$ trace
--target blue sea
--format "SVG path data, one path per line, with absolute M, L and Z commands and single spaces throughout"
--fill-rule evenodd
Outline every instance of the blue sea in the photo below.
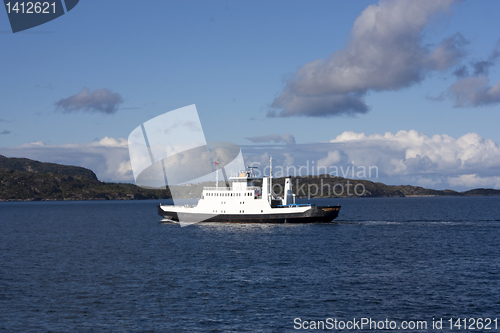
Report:
M 354 323 L 362 318 L 378 323 L 386 321 L 395 323 L 394 329 L 376 329 L 383 331 L 403 331 L 402 323 L 426 322 L 426 329 L 405 331 L 480 331 L 478 317 L 483 323 L 490 318 L 489 332 L 500 331 L 500 197 L 424 197 L 408 198 L 319 199 L 312 201 L 319 205 L 342 204 L 339 218 L 332 223 L 307 225 L 197 224 L 186 227 L 161 222 L 156 210 L 157 201 L 13 202 L 0 202 L 0 331 L 11 332 L 291 332 L 313 327 L 336 332 L 328 323 Z M 455 323 L 475 324 L 450 330 L 450 317 Z M 442 329 L 432 328 L 442 318 Z

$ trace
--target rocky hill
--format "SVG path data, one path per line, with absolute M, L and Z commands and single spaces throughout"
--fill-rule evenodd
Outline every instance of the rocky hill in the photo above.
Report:
M 328 175 L 321 176 L 297 177 L 292 177 L 293 192 L 299 198 L 356 197 L 403 197 L 426 196 L 489 196 L 500 195 L 500 190 L 492 189 L 477 189 L 461 192 L 450 190 L 441 190 L 427 189 L 419 186 L 403 185 L 387 185 L 382 183 L 365 180 L 355 179 L 350 179 L 339 177 L 331 177 Z M 171 191 L 179 198 L 199 198 L 202 192 L 203 186 L 214 187 L 216 182 L 207 182 L 205 183 L 193 184 L 171 187 Z M 281 196 L 284 186 L 284 178 L 275 178 L 273 181 L 274 192 Z M 255 181 L 255 186 L 261 186 L 261 181 Z M 226 186 L 224 182 L 220 182 L 218 186 L 222 187 Z
M 32 201 L 43 200 L 111 200 L 154 199 L 165 199 L 170 198 L 170 192 L 166 190 L 146 190 L 132 184 L 120 183 L 108 183 L 99 181 L 93 171 L 80 167 L 62 165 L 51 163 L 44 163 L 27 159 L 9 158 L 0 155 L 0 201 L 28 200 Z
M 24 158 L 7 158 L 0 155 L 0 201 L 27 200 L 123 200 L 146 199 L 166 199 L 171 198 L 171 191 L 179 198 L 199 198 L 204 186 L 214 186 L 214 182 L 210 183 L 191 184 L 187 186 L 173 186 L 170 190 L 160 189 L 154 190 L 141 188 L 133 184 L 123 183 L 108 183 L 99 181 L 93 171 L 80 167 L 63 165 L 52 163 L 44 163 Z M 459 192 L 451 190 L 434 190 L 416 186 L 404 185 L 388 185 L 381 183 L 357 179 L 353 180 L 340 177 L 331 177 L 327 175 L 322 176 L 292 177 L 293 190 L 297 197 L 309 197 L 313 198 L 330 197 L 394 197 L 429 196 L 482 196 L 500 195 L 500 190 L 492 189 L 475 189 L 463 192 Z M 274 191 L 280 194 L 279 189 L 284 187 L 284 178 L 273 179 Z M 258 180 L 255 185 L 261 186 Z M 219 186 L 226 186 L 221 182 Z
M 8 158 L 4 156 L 0 155 L 0 169 L 6 169 L 20 171 L 25 171 L 37 174 L 50 173 L 59 174 L 73 177 L 78 176 L 89 179 L 98 180 L 94 172 L 88 169 L 81 167 L 64 165 L 52 163 L 46 163 L 33 160 L 25 158 Z

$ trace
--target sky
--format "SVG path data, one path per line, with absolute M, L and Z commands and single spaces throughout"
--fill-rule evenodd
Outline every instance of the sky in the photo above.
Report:
M 133 130 L 151 118 L 195 103 L 207 142 L 230 142 L 240 145 L 246 164 L 266 166 L 271 155 L 276 168 L 309 166 L 308 173 L 315 173 L 314 166 L 333 175 L 375 166 L 378 175 L 355 174 L 355 177 L 397 185 L 407 184 L 439 189 L 465 190 L 479 187 L 500 188 L 500 40 L 499 1 L 470 1 L 432 0 L 396 1 L 97 1 L 82 1 L 68 13 L 52 21 L 22 32 L 12 33 L 5 10 L 0 12 L 0 155 L 87 167 L 95 171 L 100 180 L 134 182 L 126 140 Z

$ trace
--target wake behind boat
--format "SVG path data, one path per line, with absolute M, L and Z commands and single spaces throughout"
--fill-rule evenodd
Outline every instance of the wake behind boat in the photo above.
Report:
M 255 178 L 253 168 L 240 172 L 238 176 L 230 177 L 231 185 L 228 181 L 223 168 L 222 172 L 226 181 L 226 187 L 218 186 L 218 163 L 217 168 L 217 178 L 215 187 L 204 187 L 201 197 L 196 206 L 192 205 L 179 206 L 169 205 L 158 205 L 158 214 L 167 220 L 178 222 L 218 222 L 241 223 L 308 223 L 331 222 L 338 216 L 341 206 L 317 206 L 311 203 L 303 204 L 295 204 L 295 196 L 292 192 L 292 184 L 290 178 L 285 179 L 284 195 L 280 197 L 272 192 L 272 171 L 270 177 L 262 177 L 262 188 L 254 185 Z

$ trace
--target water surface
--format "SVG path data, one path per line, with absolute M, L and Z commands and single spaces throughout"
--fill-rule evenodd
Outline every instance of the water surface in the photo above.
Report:
M 11 332 L 127 331 L 180 332 L 269 332 L 294 331 L 294 318 L 305 320 L 346 319 L 365 317 L 377 320 L 426 320 L 431 324 L 432 318 L 483 317 L 500 318 L 500 197 L 434 197 L 414 198 L 318 199 L 317 204 L 342 204 L 342 210 L 336 223 L 304 225 L 198 224 L 182 228 L 178 225 L 160 223 L 156 211 L 156 201 L 20 202 L 0 202 L 0 330 Z

